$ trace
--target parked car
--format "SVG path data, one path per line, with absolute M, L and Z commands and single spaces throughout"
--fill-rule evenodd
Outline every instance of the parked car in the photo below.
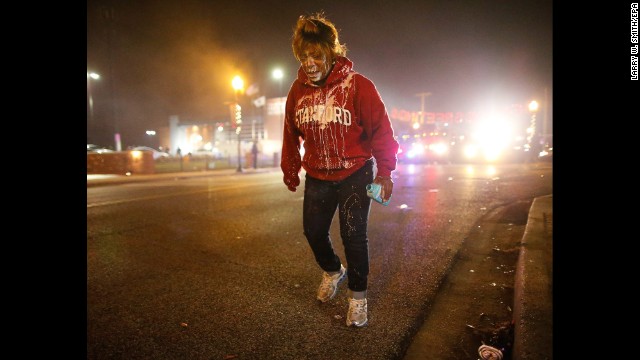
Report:
M 154 160 L 163 159 L 169 158 L 171 156 L 167 153 L 150 147 L 144 146 L 134 146 L 136 147 L 132 147 L 128 150 L 147 151 L 148 151 L 152 152 Z
M 114 150 L 108 148 L 102 147 L 98 145 L 94 144 L 87 144 L 87 152 L 90 153 L 103 153 L 114 152 Z
M 191 156 L 199 158 L 199 157 L 216 158 L 220 158 L 221 154 L 217 147 L 210 150 L 203 148 L 201 148 L 191 152 Z

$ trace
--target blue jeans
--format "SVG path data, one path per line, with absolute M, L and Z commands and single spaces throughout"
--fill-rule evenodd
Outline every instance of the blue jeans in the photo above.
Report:
M 343 242 L 347 264 L 348 288 L 353 291 L 365 291 L 367 287 L 367 279 L 369 271 L 369 259 L 367 230 L 371 201 L 366 192 L 366 185 L 373 181 L 373 160 L 368 160 L 364 166 L 342 181 L 323 181 L 306 175 L 303 210 L 303 221 L 304 233 L 312 250 L 318 264 L 325 272 L 334 272 L 339 271 L 341 263 L 340 259 L 335 253 L 329 233 L 332 220 L 337 208 L 339 214 L 340 234 Z

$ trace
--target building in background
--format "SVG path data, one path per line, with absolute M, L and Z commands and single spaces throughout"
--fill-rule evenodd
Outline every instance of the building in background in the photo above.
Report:
M 220 119 L 204 121 L 182 119 L 177 115 L 170 116 L 168 131 L 162 128 L 158 132 L 159 142 L 164 148 L 169 147 L 170 155 L 177 155 L 178 148 L 183 156 L 190 153 L 199 155 L 206 154 L 219 158 L 232 158 L 237 155 L 237 142 L 239 138 L 241 142 L 241 149 L 242 155 L 250 153 L 254 142 L 257 142 L 261 153 L 261 158 L 273 159 L 275 165 L 279 165 L 286 97 L 259 99 L 253 102 L 253 107 L 247 111 L 243 109 L 241 129 L 238 137 L 236 131 L 237 127 L 231 113 L 228 119 Z

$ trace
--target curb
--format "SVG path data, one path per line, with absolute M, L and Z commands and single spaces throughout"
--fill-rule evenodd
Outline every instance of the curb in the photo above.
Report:
M 553 359 L 553 352 L 552 335 L 553 331 L 552 282 L 552 273 L 553 195 L 535 198 L 531 206 L 526 227 L 523 237 L 516 269 L 514 296 L 514 342 L 512 356 L 514 360 L 534 359 L 538 360 Z

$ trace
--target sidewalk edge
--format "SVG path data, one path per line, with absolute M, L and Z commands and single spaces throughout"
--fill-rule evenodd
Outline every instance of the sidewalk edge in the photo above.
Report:
M 514 333 L 513 360 L 535 359 L 539 360 L 552 359 L 553 308 L 552 303 L 552 267 L 553 199 L 552 195 L 535 198 L 530 209 L 517 264 L 514 288 Z

